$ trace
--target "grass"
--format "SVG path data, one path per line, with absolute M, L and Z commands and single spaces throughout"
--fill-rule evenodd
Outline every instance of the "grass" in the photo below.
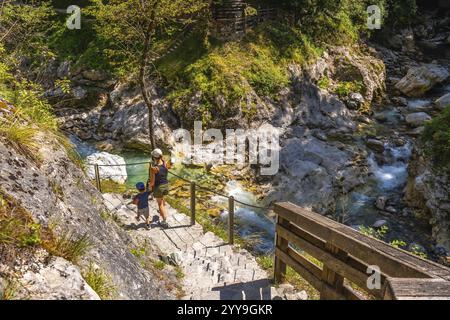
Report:
M 30 215 L 23 209 L 10 199 L 0 193 L 0 247 L 4 246 L 15 247 L 32 247 L 41 244 L 42 241 L 41 236 L 41 229 L 39 224 L 34 223 Z
M 39 151 L 38 144 L 35 138 L 38 132 L 39 132 L 37 128 L 30 126 L 25 125 L 17 120 L 11 122 L 3 120 L 4 121 L 0 121 L 0 135 L 7 139 L 11 143 L 15 149 L 24 154 L 35 155 Z
M 74 263 L 78 262 L 81 257 L 92 247 L 92 243 L 87 235 L 77 236 L 68 232 L 64 232 L 61 236 L 57 237 L 51 236 L 49 240 L 48 240 L 43 243 L 43 247 L 50 253 L 56 256 L 62 257 L 69 261 Z
M 91 263 L 87 268 L 82 274 L 84 279 L 89 285 L 99 296 L 103 300 L 109 300 L 114 298 L 116 291 L 115 287 L 112 284 L 111 278 L 103 271 L 101 269 L 97 268 Z
M 162 270 L 166 267 L 166 265 L 163 261 L 159 260 L 155 260 L 153 263 L 153 265 L 156 269 L 161 271 Z
M 4 282 L 3 287 L 1 292 L 0 290 L 0 300 L 12 300 L 16 299 L 18 290 L 19 290 L 19 283 L 11 277 L 6 277 L 8 278 L 3 279 Z

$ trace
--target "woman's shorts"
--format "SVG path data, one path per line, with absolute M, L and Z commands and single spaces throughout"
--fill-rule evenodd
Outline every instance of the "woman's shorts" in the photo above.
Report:
M 169 191 L 168 184 L 164 184 L 156 187 L 154 191 L 154 197 L 157 198 L 163 198 L 163 197 L 168 195 Z

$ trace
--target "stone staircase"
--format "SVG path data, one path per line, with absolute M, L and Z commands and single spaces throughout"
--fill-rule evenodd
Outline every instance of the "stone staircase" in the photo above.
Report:
M 201 225 L 190 226 L 190 217 L 179 213 L 175 209 L 168 207 L 169 216 L 168 221 L 170 228 L 163 230 L 155 222 L 150 230 L 145 229 L 144 221 L 137 222 L 134 211 L 125 205 L 126 201 L 120 195 L 110 194 L 104 194 L 105 203 L 110 211 L 115 213 L 120 222 L 133 238 L 150 241 L 153 246 L 157 247 L 164 256 L 172 256 L 179 260 L 185 276 L 183 280 L 183 289 L 186 294 L 182 299 L 191 300 L 270 300 L 276 297 L 281 299 L 283 295 L 272 286 L 268 275 L 257 263 L 254 257 L 246 250 L 229 245 L 211 232 L 204 233 Z M 151 201 L 150 206 L 151 215 L 157 215 L 156 201 Z

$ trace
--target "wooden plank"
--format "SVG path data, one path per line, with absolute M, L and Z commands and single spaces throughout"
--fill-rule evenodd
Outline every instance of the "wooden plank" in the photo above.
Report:
M 279 283 L 283 281 L 283 277 L 285 276 L 286 272 L 286 263 L 276 255 L 275 254 L 274 271 L 274 281 L 275 283 Z M 275 246 L 279 248 L 285 252 L 287 251 L 289 244 L 287 240 L 282 237 L 280 237 L 277 232 L 275 235 Z M 288 222 L 279 216 L 277 216 L 277 225 L 284 225 L 288 224 Z
M 369 275 L 364 272 L 355 269 L 331 254 L 317 247 L 303 239 L 298 237 L 285 228 L 277 224 L 276 229 L 277 234 L 286 239 L 320 261 L 327 265 L 327 267 L 331 269 L 343 277 L 347 278 L 354 283 L 374 296 L 381 298 L 382 294 L 380 289 L 369 290 L 367 287 L 367 280 Z
M 441 279 L 437 279 L 395 278 L 389 278 L 387 281 L 385 296 L 387 298 L 398 300 L 415 298 L 418 299 L 436 298 L 450 300 L 450 282 Z
M 325 242 L 297 226 L 290 223 L 289 225 L 285 226 L 285 228 L 297 236 L 304 239 L 308 242 L 321 249 L 325 251 Z M 350 255 L 346 259 L 346 264 L 355 269 L 363 273 L 367 272 L 368 265 L 364 263 Z M 381 278 L 382 284 L 386 280 L 387 276 L 381 271 Z
M 437 277 L 450 278 L 450 269 L 432 262 L 426 261 L 404 251 L 394 248 L 379 240 L 364 235 L 348 227 L 314 213 L 310 212 L 290 203 L 277 203 L 274 209 L 277 214 L 297 225 L 320 238 L 324 241 L 328 241 L 362 261 L 371 265 L 376 265 L 380 266 L 384 273 L 392 277 L 430 278 Z
M 285 252 L 279 248 L 275 248 L 275 255 L 286 264 L 287 264 L 295 270 L 302 277 L 315 288 L 320 291 L 322 290 L 322 281 L 311 272 L 296 261 L 292 258 Z
M 297 262 L 300 264 L 313 274 L 318 278 L 320 279 L 322 275 L 322 269 L 318 266 L 312 262 L 308 260 L 304 256 L 300 254 L 295 250 L 291 248 L 287 248 L 287 254 Z
M 315 269 L 308 269 L 303 266 L 299 263 L 291 256 L 288 253 L 284 252 L 279 248 L 275 248 L 275 255 L 279 257 L 285 263 L 291 267 L 302 277 L 316 289 L 320 292 L 324 292 L 328 300 L 361 300 L 363 297 L 352 289 L 345 285 L 344 286 L 342 292 L 338 292 L 333 288 L 325 283 L 320 279 L 320 273 L 318 278 L 311 270 Z
M 344 278 L 342 275 L 334 271 L 332 265 L 330 264 L 330 260 L 324 258 L 323 263 L 324 263 L 322 276 L 321 277 L 324 282 L 328 284 L 334 289 L 339 292 L 343 291 Z M 331 255 L 347 256 L 347 254 L 338 248 L 334 246 L 330 243 L 325 243 L 325 249 L 331 253 Z M 327 292 L 325 290 L 321 295 L 320 299 L 324 300 L 328 300 L 330 298 L 326 296 Z

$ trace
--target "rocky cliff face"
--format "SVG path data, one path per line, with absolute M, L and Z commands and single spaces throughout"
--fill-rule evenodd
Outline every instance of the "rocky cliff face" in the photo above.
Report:
M 17 259 L 7 266 L 0 262 L 0 278 L 8 273 L 13 274 L 27 291 L 19 293 L 19 297 L 40 298 L 48 299 L 57 297 L 63 299 L 83 298 L 88 299 L 98 298 L 97 294 L 87 285 L 80 273 L 93 265 L 109 278 L 113 293 L 110 297 L 121 299 L 173 299 L 173 294 L 168 291 L 164 282 L 150 271 L 144 269 L 135 257 L 131 254 L 132 240 L 113 222 L 100 194 L 88 180 L 82 170 L 70 160 L 65 150 L 55 137 L 42 134 L 38 137 L 39 149 L 33 156 L 19 152 L 4 140 L 0 140 L 0 193 L 16 202 L 20 207 L 31 215 L 32 219 L 42 227 L 50 227 L 58 238 L 69 235 L 75 239 L 86 237 L 90 244 L 88 252 L 82 256 L 76 265 L 63 259 L 52 257 L 43 250 L 38 250 L 29 255 L 27 259 Z

